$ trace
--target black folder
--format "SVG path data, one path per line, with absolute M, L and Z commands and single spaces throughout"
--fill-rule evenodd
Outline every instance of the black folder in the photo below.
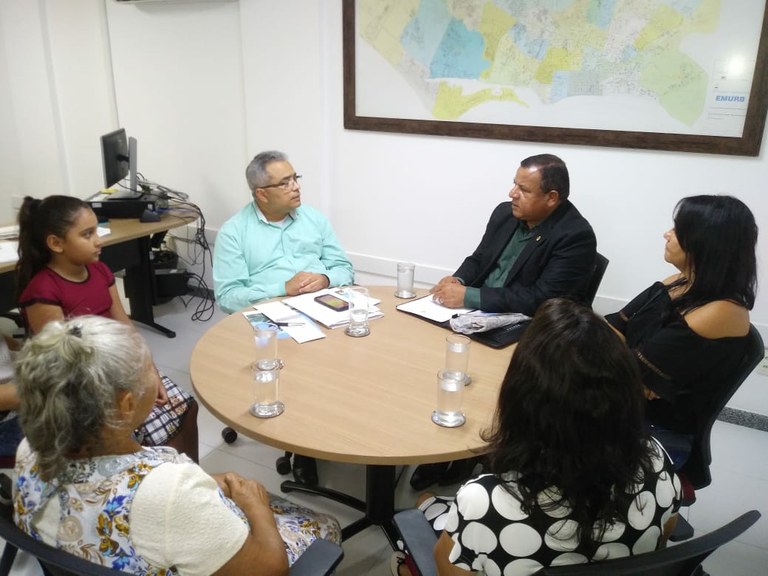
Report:
M 519 341 L 525 331 L 530 323 L 530 320 L 526 320 L 519 323 L 503 326 L 486 331 L 467 334 L 465 335 L 475 341 L 495 349 L 501 349 Z M 439 322 L 423 316 L 419 314 L 403 310 L 397 307 L 398 311 L 408 314 L 420 319 L 451 331 L 450 321 Z

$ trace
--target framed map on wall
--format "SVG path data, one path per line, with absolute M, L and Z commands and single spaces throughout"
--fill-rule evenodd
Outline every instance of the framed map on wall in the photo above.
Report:
M 343 0 L 344 126 L 349 129 L 619 147 L 758 156 L 768 108 L 768 15 L 765 0 Z

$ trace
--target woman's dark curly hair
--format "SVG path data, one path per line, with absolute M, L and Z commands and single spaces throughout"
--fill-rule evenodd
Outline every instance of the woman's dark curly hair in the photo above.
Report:
M 644 402 L 640 377 L 634 359 L 626 346 L 605 322 L 588 308 L 565 299 L 553 299 L 542 304 L 515 351 L 501 387 L 494 425 L 482 434 L 491 447 L 487 469 L 494 474 L 516 473 L 517 490 L 508 489 L 529 515 L 535 507 L 567 505 L 572 511 L 570 517 L 578 523 L 580 544 L 595 548 L 607 524 L 627 520 L 626 513 L 634 496 L 630 487 L 645 475 L 652 474 L 651 449 L 644 428 Z M 536 500 L 540 492 L 553 487 L 557 489 L 549 506 Z

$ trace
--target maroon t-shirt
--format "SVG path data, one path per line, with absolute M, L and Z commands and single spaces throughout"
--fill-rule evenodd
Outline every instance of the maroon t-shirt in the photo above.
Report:
M 114 275 L 104 263 L 98 261 L 86 265 L 88 273 L 88 278 L 81 282 L 74 282 L 66 279 L 47 267 L 39 271 L 32 279 L 21 294 L 19 305 L 23 312 L 26 307 L 38 303 L 60 306 L 66 318 L 87 315 L 97 315 L 111 318 L 110 310 L 112 305 L 112 301 L 109 289 L 115 282 Z

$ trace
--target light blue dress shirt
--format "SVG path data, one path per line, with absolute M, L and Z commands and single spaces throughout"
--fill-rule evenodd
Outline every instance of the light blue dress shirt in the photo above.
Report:
M 353 267 L 340 246 L 331 226 L 326 217 L 314 208 L 303 205 L 296 209 L 281 223 L 268 222 L 255 203 L 251 202 L 224 223 L 217 235 L 214 248 L 213 274 L 215 297 L 222 310 L 231 313 L 263 299 L 286 295 L 284 284 L 300 271 L 324 274 L 329 278 L 330 286 L 353 284 L 354 276 Z

